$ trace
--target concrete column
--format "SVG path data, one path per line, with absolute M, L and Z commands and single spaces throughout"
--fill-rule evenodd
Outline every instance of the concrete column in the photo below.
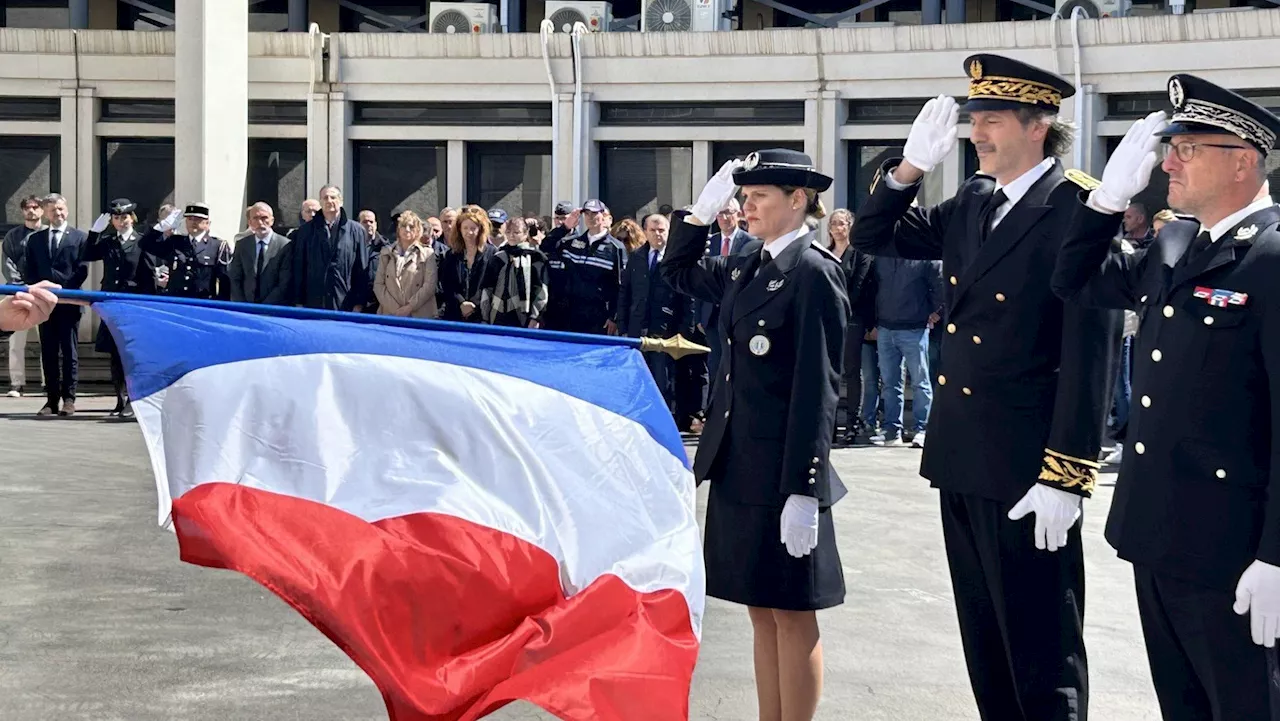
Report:
M 712 143 L 708 141 L 693 141 L 692 146 L 692 179 L 691 198 L 696 200 L 711 176 L 719 168 L 712 168 Z
M 563 92 L 558 94 L 558 103 L 555 111 L 559 113 L 558 122 L 559 137 L 556 146 L 558 158 L 558 180 L 556 184 L 559 195 L 553 202 L 568 201 L 576 203 L 584 202 L 584 198 L 573 198 L 573 176 L 575 160 L 573 156 L 573 92 Z
M 308 0 L 288 0 L 288 30 L 291 32 L 307 32 L 309 26 L 308 15 Z
M 69 0 L 70 29 L 86 29 L 90 27 L 89 22 L 89 0 Z
M 966 22 L 966 0 L 946 0 L 946 22 L 949 24 L 962 24 Z
M 935 24 L 940 24 L 942 20 L 942 0 L 922 0 L 922 24 L 928 25 Z
M 79 109 L 77 88 L 65 87 L 60 90 L 61 115 L 60 128 L 60 146 L 59 150 L 60 164 L 59 174 L 60 180 L 59 187 L 54 189 L 65 197 L 70 214 L 68 221 L 73 226 L 80 227 L 85 225 L 79 205 L 78 186 L 79 152 L 78 115 Z
M 347 161 L 351 154 L 347 131 L 349 123 L 349 110 L 344 91 L 334 91 L 329 94 L 328 113 L 328 164 L 323 181 L 309 192 L 317 194 L 322 186 L 330 184 L 339 186 L 343 191 L 345 197 L 354 197 L 348 189 L 352 182 L 352 169 Z
M 451 140 L 447 142 L 445 179 L 446 187 L 446 202 L 449 207 L 459 208 L 466 203 L 466 187 L 467 179 L 466 156 L 466 142 L 459 140 Z
M 329 95 L 324 92 L 316 92 L 311 95 L 309 102 L 309 122 L 307 140 L 307 170 L 306 191 L 307 197 L 313 197 L 328 179 L 329 159 Z M 300 208 L 286 209 L 296 213 Z
M 95 132 L 98 102 L 94 88 L 79 88 L 77 92 L 76 144 L 77 172 L 75 179 L 75 196 L 79 202 L 71 206 L 73 225 L 87 231 L 100 213 L 105 211 L 101 190 L 99 144 Z M 82 314 L 79 330 L 79 339 L 86 342 L 93 339 L 99 324 L 99 316 L 92 309 Z M 92 290 L 100 289 L 103 275 L 103 263 L 96 262 L 89 265 L 89 276 L 84 288 Z
M 828 90 L 821 92 L 818 98 L 819 140 L 819 152 L 813 158 L 819 170 L 833 177 L 833 184 L 821 197 L 828 211 L 841 207 L 846 207 L 847 199 L 847 153 L 843 152 L 843 144 L 839 137 L 839 130 L 845 119 L 846 114 L 845 105 L 841 100 L 838 92 Z
M 248 112 L 248 3 L 219 0 L 185 0 L 176 4 L 175 103 L 175 204 L 182 206 L 199 200 L 210 204 L 212 234 L 229 239 L 241 228 L 247 164 Z
M 599 112 L 599 103 L 593 100 L 592 93 L 583 90 L 583 122 L 582 165 L 584 197 L 577 201 L 582 202 L 592 198 L 600 198 L 601 193 L 600 160 L 599 146 L 594 135 L 594 129 L 598 126 Z

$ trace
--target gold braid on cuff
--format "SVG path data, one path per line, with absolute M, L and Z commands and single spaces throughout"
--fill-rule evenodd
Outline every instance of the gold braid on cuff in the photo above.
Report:
M 1100 463 L 1063 454 L 1049 449 L 1045 449 L 1039 481 L 1057 486 L 1064 490 L 1081 495 L 1089 496 L 1095 488 L 1098 470 L 1102 467 Z

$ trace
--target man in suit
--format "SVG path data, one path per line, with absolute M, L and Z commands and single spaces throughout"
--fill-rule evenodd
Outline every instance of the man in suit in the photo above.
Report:
M 854 229 L 853 246 L 872 255 L 943 261 L 945 340 L 920 473 L 940 490 L 942 524 L 966 661 L 981 718 L 1005 721 L 1085 721 L 1089 703 L 1083 634 L 1084 566 L 1079 523 L 1082 500 L 1092 493 L 1119 343 L 1120 314 L 1062 303 L 1049 286 L 1062 234 L 1076 207 L 1075 193 L 1093 181 L 1079 171 L 1065 171 L 1058 158 L 1071 147 L 1070 129 L 1056 120 L 1062 100 L 1075 89 L 1058 75 L 996 55 L 973 55 L 964 62 L 970 78 L 967 110 L 982 172 L 964 182 L 955 196 L 931 208 L 911 207 L 922 177 L 954 152 L 959 109 L 948 95 L 928 101 L 913 125 L 903 156 L 885 163 Z
M 48 227 L 33 234 L 28 239 L 23 278 L 26 283 L 49 281 L 66 289 L 80 289 L 88 275 L 88 268 L 83 258 L 87 240 L 86 232 L 67 225 L 69 213 L 64 196 L 52 193 L 43 200 L 44 214 Z M 75 404 L 78 376 L 78 330 L 82 306 L 67 304 L 55 308 L 48 321 L 39 326 L 42 366 L 44 370 L 47 402 L 38 412 L 38 416 L 73 416 L 76 411 Z
M 288 251 L 291 240 L 273 231 L 274 216 L 272 207 L 264 202 L 257 202 L 246 210 L 250 233 L 240 238 L 235 245 L 228 271 L 230 279 L 230 300 L 238 302 L 247 302 L 274 305 L 288 305 L 292 268 Z
M 660 275 L 657 269 L 665 249 L 670 224 L 664 215 L 653 213 L 643 219 L 644 228 L 648 242 L 631 253 L 624 271 L 620 288 L 616 321 L 620 335 L 639 338 L 644 337 L 667 338 L 686 331 L 690 324 L 691 310 L 691 299 L 676 292 Z M 675 359 L 663 352 L 645 352 L 645 359 L 670 410 L 675 410 Z
M 750 241 L 755 239 L 738 224 L 742 219 L 741 206 L 736 198 L 717 214 L 716 221 L 719 229 L 708 237 L 706 256 L 711 257 L 735 255 Z M 697 320 L 701 330 L 705 333 L 707 347 L 711 349 L 706 359 L 707 365 L 711 370 L 718 367 L 723 340 L 718 329 L 719 304 L 702 301 L 698 301 L 696 306 Z M 713 372 L 707 392 L 708 401 L 714 394 L 715 377 Z
M 1060 252 L 1052 286 L 1061 297 L 1090 306 L 1136 310 L 1141 321 L 1134 341 L 1133 398 L 1125 451 L 1106 528 L 1106 539 L 1134 568 L 1136 594 L 1153 680 L 1165 721 L 1263 721 L 1280 719 L 1280 690 L 1276 685 L 1276 639 L 1280 634 L 1280 314 L 1280 209 L 1265 192 L 1266 158 L 1280 137 L 1280 117 L 1240 95 L 1196 77 L 1179 74 L 1168 79 L 1172 123 L 1159 111 L 1134 124 L 1106 165 L 1100 186 L 1078 196 L 1076 217 Z M 1196 219 L 1169 221 L 1148 246 L 1124 254 L 1111 246 L 1130 200 L 1145 189 L 1159 157 L 1169 177 L 1168 205 Z

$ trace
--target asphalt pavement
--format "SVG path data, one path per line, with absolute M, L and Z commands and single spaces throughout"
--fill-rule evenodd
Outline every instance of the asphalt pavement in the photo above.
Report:
M 340 650 L 276 597 L 241 575 L 182 564 L 173 534 L 158 528 L 152 470 L 136 423 L 105 421 L 108 399 L 82 398 L 80 415 L 69 419 L 35 419 L 40 400 L 0 398 L 0 718 L 6 721 L 286 721 L 373 721 L 387 719 L 380 697 L 372 683 Z M 849 591 L 845 605 L 819 614 L 825 652 L 825 693 L 818 717 L 824 721 L 977 721 L 962 654 L 940 533 L 936 494 L 917 474 L 920 450 L 860 448 L 835 451 L 834 462 L 851 492 L 836 508 L 836 528 Z M 1128 564 L 1118 560 L 1100 536 L 1115 476 L 1107 476 L 1085 512 L 1087 631 L 1092 718 L 1110 721 L 1157 721 Z M 695 721 L 750 721 L 756 718 L 749 623 L 744 608 L 710 599 L 691 701 Z M 529 705 L 514 704 L 489 717 L 505 721 L 553 718 Z M 706 487 L 698 494 L 701 518 Z

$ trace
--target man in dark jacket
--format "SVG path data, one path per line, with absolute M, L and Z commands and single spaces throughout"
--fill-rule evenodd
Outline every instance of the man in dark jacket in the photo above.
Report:
M 941 262 L 881 257 L 875 259 L 877 335 L 880 374 L 883 381 L 883 398 L 885 413 L 884 434 L 879 440 L 886 446 L 902 445 L 904 438 L 904 404 L 903 367 L 904 363 L 913 385 L 912 413 L 914 422 L 912 445 L 922 448 L 933 394 L 929 371 L 929 329 L 938 318 L 937 312 L 942 306 Z
M 542 244 L 542 251 L 548 255 L 549 273 L 547 328 L 582 333 L 613 333 L 617 331 L 614 319 L 621 277 L 626 261 L 626 250 L 622 243 L 609 233 L 609 210 L 599 199 L 591 199 L 581 209 L 572 211 L 563 226 L 548 233 Z M 575 233 L 579 217 L 586 217 L 586 232 Z
M 28 239 L 23 280 L 29 284 L 48 281 L 70 290 L 80 289 L 89 274 L 84 258 L 87 235 L 84 231 L 70 226 L 67 221 L 69 214 L 65 199 L 58 193 L 44 198 L 44 212 L 48 227 L 31 235 Z M 40 326 L 41 355 L 46 384 L 47 403 L 37 415 L 48 416 L 58 413 L 63 416 L 74 416 L 78 373 L 78 328 L 83 309 L 79 306 L 67 304 L 54 309 L 49 320 Z M 59 400 L 63 403 L 60 411 Z
M 346 216 L 341 189 L 329 184 L 320 191 L 321 212 L 297 230 L 293 237 L 293 301 L 296 305 L 309 308 L 360 312 L 373 296 L 368 233 L 360 224 Z
M 657 269 L 666 246 L 669 224 L 665 216 L 655 213 L 643 218 L 644 228 L 648 242 L 634 251 L 630 256 L 622 278 L 617 307 L 617 322 L 619 335 L 639 338 L 648 337 L 667 338 L 686 331 L 691 319 L 691 300 L 675 291 L 658 273 Z M 645 352 L 644 357 L 669 408 L 674 410 L 675 396 L 674 358 L 663 352 Z

